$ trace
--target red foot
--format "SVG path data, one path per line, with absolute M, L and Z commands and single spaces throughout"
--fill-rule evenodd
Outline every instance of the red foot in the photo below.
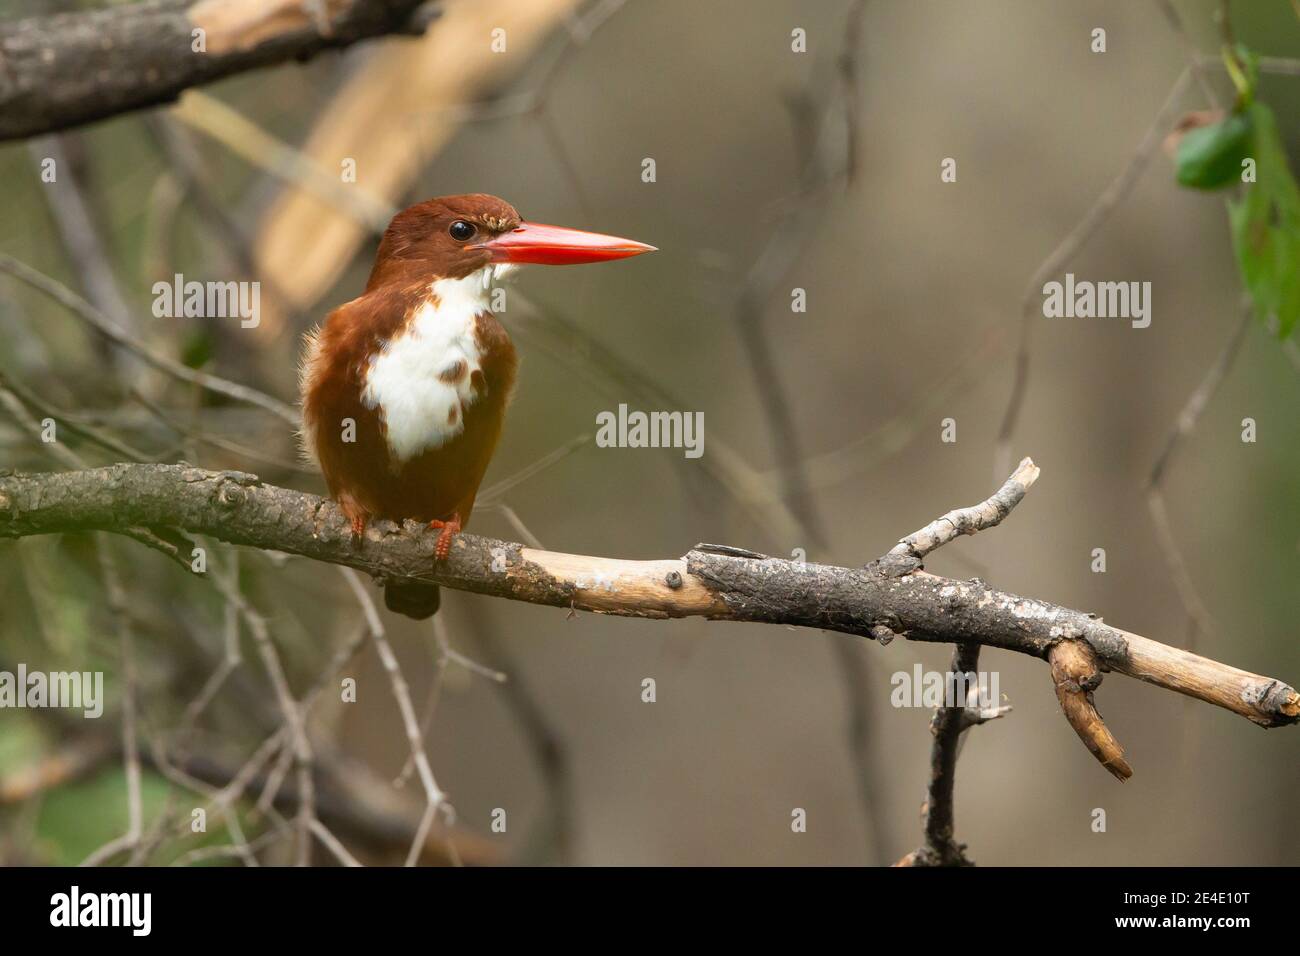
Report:
M 369 514 L 349 495 L 345 493 L 339 497 L 339 504 L 345 516 L 349 521 L 354 545 L 363 537 L 368 522 Z
M 436 519 L 429 522 L 430 529 L 441 529 L 435 545 L 435 560 L 445 560 L 449 557 L 453 539 L 462 530 L 462 525 L 458 515 L 444 521 Z

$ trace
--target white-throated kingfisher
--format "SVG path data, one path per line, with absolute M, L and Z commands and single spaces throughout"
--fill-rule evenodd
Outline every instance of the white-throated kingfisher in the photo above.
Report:
M 333 310 L 321 327 L 308 334 L 300 374 L 304 448 L 319 464 L 331 493 L 360 537 L 371 518 L 419 520 L 439 530 L 434 559 L 447 558 L 455 534 L 467 525 L 478 490 L 498 440 L 519 364 L 509 336 L 490 308 L 492 284 L 516 264 L 578 264 L 623 258 L 654 250 L 652 246 L 611 236 L 524 221 L 509 203 L 487 194 L 430 198 L 398 213 L 387 226 L 363 295 Z M 389 582 L 384 589 L 388 608 L 413 618 L 428 618 L 439 608 L 438 588 L 418 582 Z

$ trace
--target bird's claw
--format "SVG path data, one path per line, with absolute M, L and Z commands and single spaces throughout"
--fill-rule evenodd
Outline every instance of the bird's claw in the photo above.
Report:
M 369 513 L 364 509 L 349 495 L 345 493 L 339 497 L 338 502 L 342 511 L 350 526 L 352 546 L 356 547 L 361 544 L 368 523 Z
M 445 560 L 449 557 L 454 537 L 461 531 L 462 526 L 459 518 L 453 517 L 447 520 L 433 519 L 429 524 L 430 529 L 440 530 L 435 545 L 434 555 L 436 560 Z

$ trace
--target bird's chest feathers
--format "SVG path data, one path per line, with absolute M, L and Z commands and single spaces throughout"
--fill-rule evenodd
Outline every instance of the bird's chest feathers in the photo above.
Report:
M 382 415 L 389 452 L 397 462 L 403 462 L 444 445 L 464 432 L 466 410 L 485 397 L 487 385 L 482 367 L 485 357 L 477 329 L 479 313 L 488 312 L 489 275 L 477 273 L 460 280 L 438 280 L 431 285 L 429 295 L 413 305 L 407 321 L 370 359 L 364 374 L 362 401 Z

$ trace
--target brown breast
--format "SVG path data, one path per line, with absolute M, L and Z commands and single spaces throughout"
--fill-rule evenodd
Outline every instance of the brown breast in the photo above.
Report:
M 410 348 L 419 310 L 430 306 L 428 283 L 375 289 L 334 311 L 309 343 L 301 375 L 305 442 L 320 464 L 332 496 L 341 502 L 348 499 L 369 516 L 426 521 L 458 515 L 463 525 L 468 521 L 476 494 L 498 440 L 516 374 L 517 355 L 504 328 L 489 311 L 469 318 L 470 339 L 477 354 L 466 355 L 449 346 L 442 362 L 436 349 L 444 347 L 442 326 L 430 326 L 427 312 L 424 346 L 437 346 L 432 354 L 400 352 Z M 441 417 L 427 424 L 436 447 L 414 448 L 412 416 Z M 454 388 L 463 400 L 440 400 L 448 388 Z M 403 432 L 390 436 L 388 416 Z

